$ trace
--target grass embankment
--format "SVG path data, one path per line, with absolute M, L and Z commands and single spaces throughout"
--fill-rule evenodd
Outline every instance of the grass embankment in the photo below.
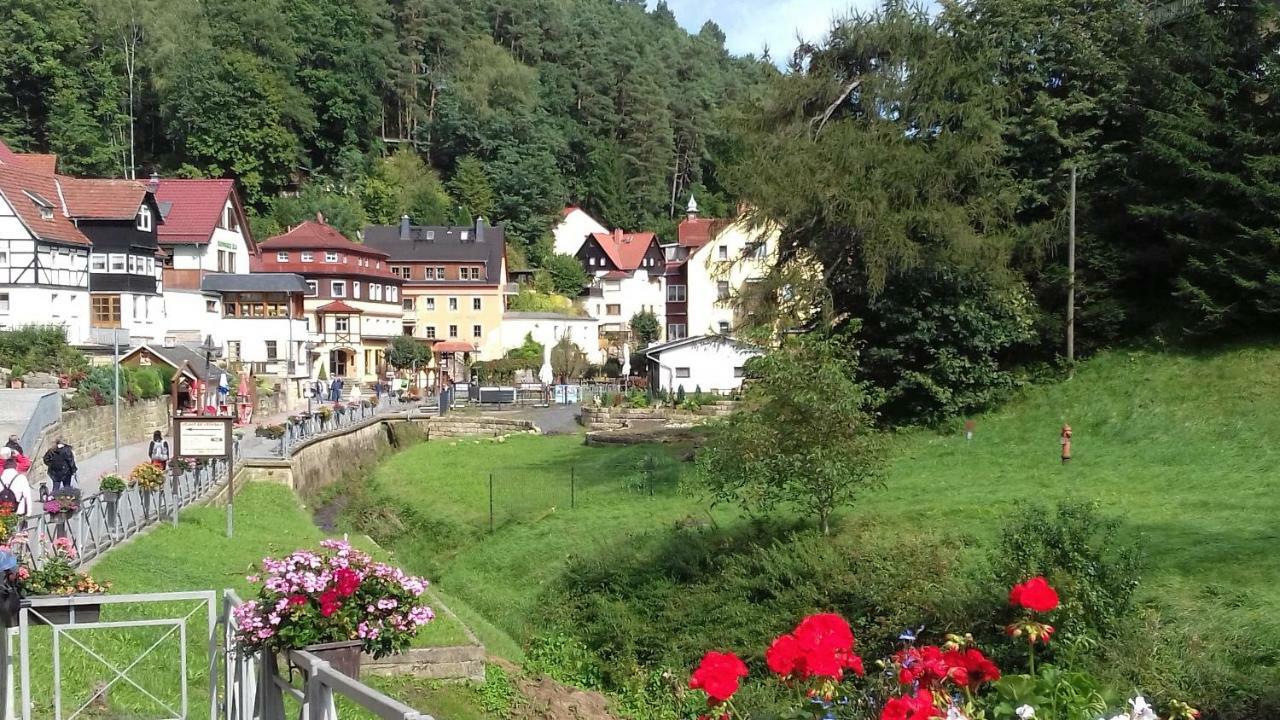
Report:
M 1176 650 L 1150 648 L 1152 655 L 1169 651 L 1166 662 L 1199 664 L 1180 672 L 1228 675 L 1216 657 L 1240 669 L 1250 663 L 1261 676 L 1275 676 L 1280 638 L 1280 589 L 1271 580 L 1280 568 L 1280 534 L 1271 527 L 1280 502 L 1276 438 L 1280 432 L 1280 351 L 1244 348 L 1212 355 L 1110 352 L 1084 364 L 1074 379 L 1028 390 L 1025 396 L 978 420 L 975 440 L 967 443 L 962 434 L 915 431 L 900 435 L 885 487 L 869 493 L 841 518 L 842 528 L 927 529 L 966 539 L 976 556 L 992 546 L 1006 520 L 1024 500 L 1048 507 L 1063 499 L 1097 501 L 1103 513 L 1121 519 L 1123 538 L 1138 542 L 1148 559 L 1138 598 L 1159 610 L 1159 631 L 1185 640 Z M 669 493 L 652 497 L 631 487 L 646 448 L 602 449 L 584 447 L 578 437 L 515 437 L 506 442 L 432 442 L 400 453 L 376 471 L 375 485 L 424 519 L 433 531 L 396 542 L 408 565 L 434 569 L 441 585 L 521 643 L 531 635 L 530 619 L 546 587 L 558 577 L 569 555 L 630 543 L 638 532 L 662 530 L 685 518 L 706 517 L 695 499 Z M 1058 431 L 1064 421 L 1075 429 L 1074 460 L 1064 468 L 1059 461 Z M 494 475 L 495 531 L 490 535 L 488 477 Z M 568 468 L 576 477 L 577 507 L 569 509 Z

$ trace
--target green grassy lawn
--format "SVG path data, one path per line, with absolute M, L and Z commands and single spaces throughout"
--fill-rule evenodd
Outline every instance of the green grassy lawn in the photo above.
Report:
M 871 522 L 888 529 L 898 524 L 935 528 L 971 539 L 976 553 L 989 546 L 1020 500 L 1051 506 L 1060 499 L 1097 500 L 1105 514 L 1122 518 L 1125 536 L 1140 542 L 1149 559 L 1140 596 L 1195 632 L 1213 635 L 1219 643 L 1280 641 L 1280 587 L 1272 581 L 1280 569 L 1280 531 L 1273 528 L 1280 502 L 1276 439 L 1280 433 L 1280 351 L 1245 348 L 1206 356 L 1112 351 L 1084 364 L 1074 379 L 1029 390 L 1025 396 L 978 420 L 976 437 L 970 444 L 960 435 L 918 430 L 900 435 L 885 487 L 869 494 L 839 519 L 846 526 Z M 520 437 L 504 442 L 433 442 L 402 452 L 378 469 L 375 479 L 426 516 L 461 524 L 473 533 L 459 551 L 434 551 L 430 541 L 408 540 L 400 545 L 405 564 L 441 563 L 439 585 L 520 642 L 529 635 L 528 619 L 543 587 L 557 576 L 567 556 L 626 541 L 633 533 L 661 529 L 704 512 L 696 499 L 673 494 L 650 497 L 627 486 L 647 448 L 589 449 L 577 436 Z M 1064 421 L 1074 427 L 1074 461 L 1064 468 L 1059 461 L 1058 431 Z M 495 476 L 495 533 L 488 534 L 488 477 Z M 577 482 L 577 508 L 568 508 L 567 473 L 571 466 Z
M 437 585 L 460 600 L 518 642 L 497 638 L 475 623 L 470 623 L 492 651 L 516 645 L 526 636 L 530 614 L 543 586 L 557 576 L 567 557 L 623 540 L 631 533 L 664 529 L 691 518 L 706 520 L 704 507 L 695 499 L 666 491 L 650 495 L 639 482 L 641 464 L 647 454 L 669 455 L 669 448 L 597 448 L 584 446 L 581 435 L 515 436 L 504 441 L 433 441 L 409 449 L 389 459 L 375 472 L 374 481 L 427 517 L 464 527 L 469 537 L 460 550 L 452 551 Z M 395 545 L 401 562 L 409 568 L 439 567 L 433 539 L 406 537 Z M 493 475 L 495 531 L 489 535 L 489 475 Z M 574 507 L 570 507 L 570 468 L 574 478 Z
M 236 496 L 235 538 L 225 539 L 225 508 L 199 507 L 183 512 L 178 528 L 163 526 L 105 555 L 90 571 L 96 579 L 112 582 L 111 594 L 233 589 L 246 598 L 250 589 L 245 577 L 263 557 L 282 555 L 301 547 L 315 547 L 324 535 L 312 522 L 310 514 L 287 487 L 252 483 Z M 124 668 L 165 632 L 163 628 L 85 631 L 74 634 L 90 650 L 62 641 L 63 711 L 67 715 L 92 694 L 93 687 L 114 677 L 89 650 Z M 180 617 L 197 610 L 187 622 L 188 642 L 187 675 L 194 709 L 207 702 L 206 615 L 195 603 L 172 603 L 144 606 L 105 606 L 102 620 Z M 167 640 L 129 674 L 160 700 L 177 707 L 179 644 L 175 637 Z M 469 643 L 464 628 L 447 614 L 438 613 L 436 620 L 426 626 L 413 643 L 419 648 Z M 153 716 L 165 709 L 134 687 L 121 683 L 111 689 L 109 704 L 112 711 Z M 32 668 L 48 668 L 52 662 L 49 632 L 41 627 L 33 630 Z M 42 710 L 51 710 L 51 689 L 48 671 L 33 673 L 36 684 L 34 700 Z M 420 709 L 441 713 L 431 702 L 430 688 L 411 694 Z M 388 553 L 356 538 L 354 543 L 384 558 Z M 392 678 L 378 682 L 392 688 L 413 683 Z

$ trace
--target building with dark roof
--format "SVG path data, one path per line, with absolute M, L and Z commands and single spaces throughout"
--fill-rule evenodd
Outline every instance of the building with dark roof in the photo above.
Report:
M 429 342 L 452 342 L 451 347 L 468 347 L 472 359 L 493 359 L 502 356 L 501 329 L 507 296 L 515 291 L 507 281 L 505 233 L 501 226 L 490 226 L 481 218 L 471 227 L 413 226 L 407 216 L 397 226 L 379 225 L 366 227 L 362 235 L 366 246 L 386 253 L 391 272 L 404 281 L 403 316 L 404 332 Z
M 588 236 L 576 256 L 593 280 L 586 292 L 586 310 L 600 321 L 600 330 L 613 355 L 620 353 L 623 343 L 629 343 L 634 350 L 637 344 L 630 332 L 631 319 L 638 313 L 651 312 L 657 317 L 659 328 L 666 328 L 666 257 L 656 235 L 651 232 L 626 232 L 616 229 L 610 233 L 596 233 Z
M 403 332 L 401 290 L 405 280 L 390 269 L 388 254 L 381 249 L 349 240 L 319 216 L 262 242 L 252 265 L 254 273 L 290 273 L 300 275 L 306 287 L 302 313 L 315 340 L 307 372 L 312 378 L 325 366 L 327 376 L 373 380 L 385 369 L 385 354 L 390 340 Z

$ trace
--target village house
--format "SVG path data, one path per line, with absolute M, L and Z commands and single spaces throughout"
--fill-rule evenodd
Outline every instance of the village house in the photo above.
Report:
M 162 179 L 153 175 L 149 184 L 155 195 L 163 220 L 158 233 L 160 246 L 165 252 L 163 267 L 164 302 L 166 319 L 165 344 L 199 345 L 209 334 L 225 350 L 227 341 L 236 339 L 222 332 L 223 311 L 218 293 L 205 288 L 205 277 L 212 274 L 249 274 L 250 258 L 258 252 L 233 179 Z
M 4 273 L 0 287 L 0 328 L 51 323 L 65 327 L 69 343 L 94 346 L 93 329 L 123 330 L 142 341 L 156 340 L 162 333 L 164 314 L 158 258 L 157 228 L 163 222 L 154 196 L 144 184 L 134 181 L 73 178 L 56 174 L 55 156 L 17 154 L 0 142 L 0 270 Z
M 402 332 L 401 290 L 403 280 L 389 270 L 387 254 L 378 249 L 349 240 L 318 216 L 259 244 L 260 254 L 251 261 L 254 273 L 292 273 L 302 276 L 306 288 L 303 306 L 307 331 L 315 338 L 307 359 L 307 377 L 317 377 L 322 366 L 327 377 L 340 377 L 361 381 L 372 381 L 385 369 L 385 354 L 390 340 Z M 256 300 L 250 312 L 258 312 Z
M 463 372 L 472 361 L 500 358 L 504 352 L 501 329 L 507 296 L 515 291 L 507 281 L 505 234 L 502 226 L 488 226 L 482 217 L 468 227 L 417 226 L 405 215 L 398 226 L 378 225 L 367 227 L 363 234 L 365 244 L 390 256 L 391 271 L 404 282 L 402 331 L 431 345 L 433 354 L 453 380 L 464 379 Z
M 627 233 L 617 228 L 610 233 L 595 233 L 589 236 L 577 253 L 577 257 L 592 278 L 590 286 L 586 289 L 584 303 L 588 314 L 599 319 L 602 345 L 607 347 L 611 355 L 617 355 L 623 344 L 630 343 L 632 349 L 638 349 L 637 340 L 631 336 L 631 319 L 640 312 L 651 312 L 656 316 L 660 332 L 665 327 L 666 307 L 665 254 L 654 233 L 648 232 Z
M 609 233 L 608 229 L 587 213 L 580 208 L 572 206 L 565 208 L 562 212 L 560 221 L 552 230 L 554 251 L 558 254 L 576 256 L 588 237 L 598 233 Z
M 728 394 L 740 388 L 745 377 L 745 364 L 749 359 L 763 354 L 762 348 L 722 335 L 704 335 L 685 338 L 651 346 L 644 351 L 649 363 L 648 377 L 653 386 L 662 391 L 676 393 L 682 389 L 686 392 L 700 391 L 709 393 Z
M 696 200 L 691 197 L 687 209 L 687 218 L 677 227 L 677 242 L 664 247 L 667 263 L 667 340 L 674 340 L 690 336 L 732 333 L 739 320 L 735 302 L 749 285 L 766 277 L 776 257 L 779 232 L 775 229 L 761 231 L 751 228 L 745 220 L 716 219 L 699 217 Z

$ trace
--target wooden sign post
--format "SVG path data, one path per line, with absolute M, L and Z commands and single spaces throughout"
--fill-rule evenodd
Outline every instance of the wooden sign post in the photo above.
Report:
M 174 417 L 172 435 L 174 439 L 174 457 L 210 460 L 222 459 L 226 462 L 228 481 L 227 515 L 226 536 L 230 539 L 233 535 L 234 496 L 233 433 L 234 416 L 196 416 L 194 417 Z

